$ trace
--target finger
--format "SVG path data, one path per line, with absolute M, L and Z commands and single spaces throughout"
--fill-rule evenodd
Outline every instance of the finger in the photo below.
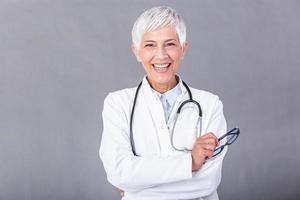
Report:
M 211 138 L 213 138 L 214 139 L 217 146 L 219 145 L 219 141 L 217 137 L 214 133 L 211 133 Z
M 213 150 L 217 147 L 216 144 L 212 143 L 202 142 L 200 143 L 195 144 L 198 145 L 199 145 L 200 148 L 212 151 L 215 151 Z
M 212 138 L 209 138 L 205 139 L 198 139 L 197 138 L 196 143 L 201 144 L 207 144 L 208 145 L 212 144 L 216 146 L 218 146 L 218 143 L 216 143 L 216 140 Z
M 210 138 L 213 138 L 216 142 L 217 143 L 218 143 L 218 139 L 216 135 L 214 133 L 210 132 L 209 133 Z
M 211 144 L 213 144 L 217 145 L 216 140 L 212 139 L 214 138 L 209 138 L 207 139 L 197 140 L 197 143 Z
M 210 139 L 208 138 L 215 140 L 215 143 L 218 144 L 219 143 L 218 138 L 215 136 L 216 135 L 211 132 L 205 134 L 204 135 L 197 138 L 198 139 Z
M 200 141 L 210 140 L 215 141 L 215 138 L 213 137 L 200 137 L 195 140 Z
M 206 160 L 211 158 L 213 155 L 213 151 L 207 150 L 204 149 L 203 151 L 203 155 L 204 155 Z
M 216 146 L 214 145 L 200 144 L 196 144 L 194 147 L 194 148 L 196 152 L 199 156 L 202 155 L 203 157 L 207 157 L 211 155 L 211 153 L 212 155 Z
M 208 132 L 208 133 L 203 134 L 205 135 L 203 135 L 199 137 L 206 138 L 215 137 L 213 133 L 212 132 Z
M 206 144 L 204 147 L 205 150 L 215 151 L 214 150 L 216 147 L 216 145 L 212 144 Z
M 212 140 L 213 139 L 215 144 L 216 144 L 217 147 L 219 144 L 218 138 L 213 134 L 212 136 Z

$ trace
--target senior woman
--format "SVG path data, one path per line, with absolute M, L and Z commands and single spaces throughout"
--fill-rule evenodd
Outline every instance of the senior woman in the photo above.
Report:
M 222 103 L 217 96 L 205 91 L 191 88 L 177 75 L 177 71 L 187 49 L 186 36 L 186 28 L 183 20 L 174 9 L 167 7 L 154 7 L 144 12 L 136 21 L 132 30 L 132 49 L 137 61 L 141 63 L 147 73 L 138 87 L 125 89 L 109 93 L 104 102 L 103 115 L 103 130 L 100 151 L 100 156 L 107 174 L 107 179 L 111 184 L 120 189 L 122 198 L 126 200 L 161 199 L 218 199 L 217 188 L 221 179 L 221 168 L 226 149 L 214 157 L 214 150 L 219 144 L 217 137 L 226 132 L 226 125 Z

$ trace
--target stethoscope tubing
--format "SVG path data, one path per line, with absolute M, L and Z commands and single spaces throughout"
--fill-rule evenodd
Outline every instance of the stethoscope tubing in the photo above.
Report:
M 197 125 L 200 121 L 200 133 L 197 134 L 197 138 L 200 135 L 202 127 L 202 110 L 200 105 L 197 101 L 193 100 L 192 94 L 187 84 L 183 81 L 182 82 L 188 93 L 189 97 L 189 99 L 181 103 L 177 110 L 174 123 L 171 134 L 171 144 L 174 149 L 178 151 L 182 151 L 187 152 L 192 151 L 188 149 L 180 149 L 176 148 L 173 141 L 174 127 L 176 126 L 176 122 L 179 114 L 184 105 L 188 104 L 189 103 L 193 103 L 197 106 L 199 115 L 197 123 Z M 137 87 L 136 92 L 134 98 L 132 109 L 130 117 L 130 140 L 132 151 L 134 156 L 138 156 L 136 153 L 135 144 L 133 136 L 133 118 L 138 95 L 142 84 L 142 80 Z

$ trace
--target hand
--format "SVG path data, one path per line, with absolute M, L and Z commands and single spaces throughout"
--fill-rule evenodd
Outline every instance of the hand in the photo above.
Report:
M 213 155 L 214 150 L 219 144 L 219 142 L 217 138 L 213 133 L 209 132 L 202 136 L 197 138 L 193 147 L 191 155 L 192 155 L 192 171 L 196 171 L 200 169 L 206 160 L 211 158 Z
M 125 195 L 124 191 L 118 188 L 117 188 L 119 192 L 121 197 L 124 197 L 124 193 Z

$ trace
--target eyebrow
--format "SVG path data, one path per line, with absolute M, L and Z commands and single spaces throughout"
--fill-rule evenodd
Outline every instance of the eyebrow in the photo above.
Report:
M 146 40 L 143 42 L 147 43 L 145 42 L 151 42 L 155 43 L 157 41 L 151 40 Z M 177 41 L 175 40 L 177 39 L 169 39 L 167 40 L 163 42 Z

